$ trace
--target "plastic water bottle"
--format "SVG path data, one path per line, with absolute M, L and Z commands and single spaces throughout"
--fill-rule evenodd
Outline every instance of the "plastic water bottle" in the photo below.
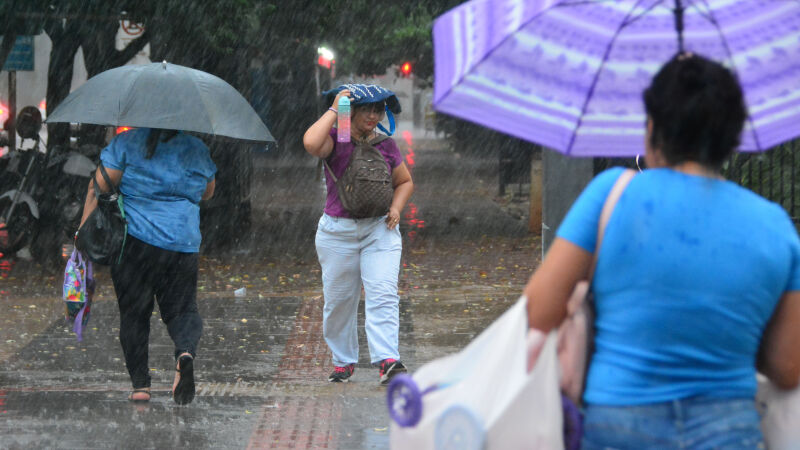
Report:
M 351 136 L 351 124 L 350 101 L 347 96 L 342 96 L 338 102 L 338 114 L 337 137 L 337 142 L 350 142 Z

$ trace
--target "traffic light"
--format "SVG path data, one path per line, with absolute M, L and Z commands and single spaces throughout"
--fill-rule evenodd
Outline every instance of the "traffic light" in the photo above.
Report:
M 401 65 L 400 70 L 403 76 L 406 77 L 410 76 L 410 75 L 412 71 L 412 66 L 410 62 L 406 61 Z

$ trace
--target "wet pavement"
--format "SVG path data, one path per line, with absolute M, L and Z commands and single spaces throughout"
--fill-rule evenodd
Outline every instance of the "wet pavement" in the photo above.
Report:
M 334 384 L 325 381 L 331 369 L 330 355 L 322 337 L 322 305 L 320 273 L 314 249 L 314 232 L 324 201 L 324 186 L 314 159 L 292 159 L 261 155 L 254 160 L 253 225 L 234 248 L 202 255 L 198 299 L 205 329 L 195 365 L 198 391 L 193 404 L 178 407 L 169 396 L 174 370 L 171 341 L 156 312 L 152 319 L 150 351 L 154 395 L 149 405 L 132 404 L 126 400 L 130 385 L 118 340 L 118 313 L 107 269 L 100 269 L 97 278 L 99 288 L 83 342 L 79 342 L 64 321 L 60 290 L 62 274 L 21 261 L 0 276 L 0 448 L 388 448 L 389 419 L 385 401 L 385 388 L 379 387 L 377 369 L 370 366 L 363 324 L 363 302 L 359 313 L 361 360 L 350 383 Z M 418 188 L 401 221 L 404 247 L 400 280 L 401 308 L 400 355 L 412 371 L 429 360 L 459 350 L 515 301 L 540 257 L 539 238 L 526 233 L 527 220 L 511 214 L 496 195 L 497 158 L 462 158 L 441 141 L 420 139 L 423 135 L 407 133 L 398 138 Z M 244 297 L 233 293 L 245 287 Z

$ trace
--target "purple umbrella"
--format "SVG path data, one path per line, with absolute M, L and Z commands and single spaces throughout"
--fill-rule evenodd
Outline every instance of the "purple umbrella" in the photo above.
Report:
M 433 32 L 435 60 L 434 109 L 575 156 L 631 156 L 643 153 L 645 120 L 642 93 L 659 67 L 682 49 L 718 60 L 736 72 L 743 87 L 750 115 L 743 133 L 740 151 L 762 151 L 800 135 L 800 0 L 572 0 L 471 0 L 436 19 Z

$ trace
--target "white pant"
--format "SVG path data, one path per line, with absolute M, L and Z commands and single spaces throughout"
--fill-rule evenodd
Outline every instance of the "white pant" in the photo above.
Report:
M 399 321 L 399 298 L 397 287 L 402 247 L 402 241 L 398 227 L 387 229 L 385 217 L 362 219 L 351 219 L 334 217 L 323 214 L 318 224 L 315 242 L 322 273 L 324 299 L 323 324 L 324 337 L 332 353 L 334 366 L 342 366 L 358 362 L 357 309 L 363 281 L 365 294 L 366 332 L 372 364 L 388 358 L 399 359 L 398 343 Z

